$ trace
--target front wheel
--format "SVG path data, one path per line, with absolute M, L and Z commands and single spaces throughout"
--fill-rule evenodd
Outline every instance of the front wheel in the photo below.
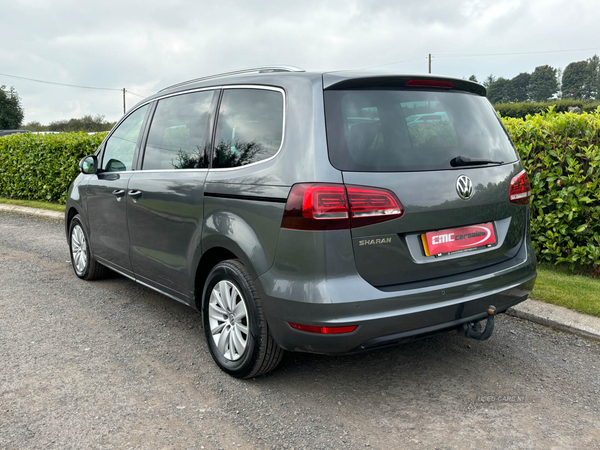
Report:
M 203 323 L 209 349 L 214 360 L 223 371 L 237 378 L 249 378 L 262 375 L 274 369 L 282 359 L 283 351 L 272 338 L 263 312 L 260 296 L 249 273 L 239 260 L 228 260 L 217 264 L 209 274 L 204 288 L 203 309 Z
M 90 251 L 89 240 L 85 231 L 79 215 L 73 217 L 69 226 L 69 246 L 72 265 L 76 275 L 80 278 L 88 281 L 101 278 L 107 273 L 108 269 L 97 262 L 92 256 Z

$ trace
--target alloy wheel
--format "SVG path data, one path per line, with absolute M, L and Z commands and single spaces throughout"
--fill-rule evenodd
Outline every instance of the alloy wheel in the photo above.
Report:
M 211 293 L 208 307 L 209 323 L 211 334 L 215 344 L 222 356 L 231 361 L 236 361 L 242 357 L 248 345 L 248 338 L 249 328 L 247 307 L 244 299 L 237 287 L 229 281 L 225 280 L 221 280 L 214 287 Z
M 87 246 L 85 235 L 80 225 L 74 225 L 71 235 L 71 249 L 73 265 L 77 274 L 81 275 L 85 272 L 88 263 Z

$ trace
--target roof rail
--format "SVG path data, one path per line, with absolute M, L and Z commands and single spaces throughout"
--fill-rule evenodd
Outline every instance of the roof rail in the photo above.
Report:
M 241 74 L 252 73 L 262 73 L 285 72 L 304 72 L 304 69 L 292 66 L 267 66 L 261 67 L 251 68 L 217 74 L 199 78 L 194 79 L 169 86 L 160 90 L 160 92 L 173 88 L 201 81 L 235 75 Z

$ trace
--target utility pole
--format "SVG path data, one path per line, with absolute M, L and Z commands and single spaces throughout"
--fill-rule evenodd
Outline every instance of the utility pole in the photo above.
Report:
M 123 88 L 123 112 L 125 115 L 126 111 L 126 90 L 127 89 Z
M 432 56 L 433 55 L 429 54 L 429 74 L 431 74 L 431 66 Z

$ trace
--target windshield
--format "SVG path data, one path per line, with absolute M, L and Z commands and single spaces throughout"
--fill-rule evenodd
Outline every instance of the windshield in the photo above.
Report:
M 325 90 L 325 105 L 328 145 L 331 163 L 338 169 L 349 171 L 410 171 L 455 169 L 450 163 L 453 158 L 461 156 L 473 159 L 485 159 L 493 161 L 512 162 L 518 159 L 515 151 L 497 116 L 485 97 L 461 92 L 410 90 Z

